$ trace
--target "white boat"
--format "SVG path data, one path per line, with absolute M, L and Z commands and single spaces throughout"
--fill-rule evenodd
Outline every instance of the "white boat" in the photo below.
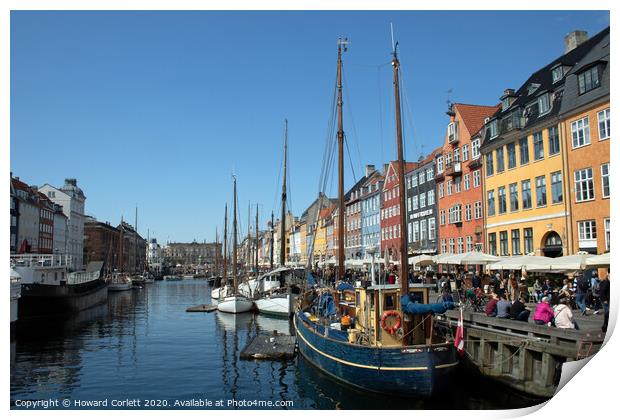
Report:
M 110 277 L 108 281 L 108 292 L 114 292 L 130 290 L 132 289 L 133 285 L 132 279 L 128 276 L 123 274 L 114 273 Z
M 11 286 L 10 291 L 10 320 L 11 324 L 18 320 L 18 301 L 21 296 L 21 276 L 16 271 L 11 268 L 10 273 L 10 282 Z
M 179 281 L 183 279 L 179 276 L 175 275 L 165 275 L 164 278 L 164 280 L 169 281 Z
M 280 278 L 282 272 L 285 277 L 287 273 L 292 271 L 292 269 L 288 267 L 281 267 L 265 273 L 256 279 L 247 280 L 249 281 L 242 283 L 239 287 L 239 293 L 250 298 L 255 298 L 259 295 L 281 287 Z
M 228 296 L 220 299 L 218 303 L 218 310 L 222 312 L 231 313 L 239 313 L 248 312 L 252 310 L 254 306 L 254 302 L 248 298 L 244 296 L 238 295 Z
M 211 291 L 211 295 L 212 299 L 217 300 L 218 300 L 225 295 L 226 286 L 222 286 L 222 287 L 212 289 Z
M 183 275 L 183 279 L 194 279 L 194 275 Z
M 288 317 L 292 315 L 294 311 L 294 303 L 298 295 L 289 292 L 285 290 L 281 293 L 274 292 L 274 293 L 265 295 L 255 301 L 255 303 L 259 313 L 269 315 L 283 317 Z

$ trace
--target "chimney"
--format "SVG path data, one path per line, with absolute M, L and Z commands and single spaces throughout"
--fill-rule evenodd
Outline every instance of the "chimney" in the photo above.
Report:
M 565 54 L 573 50 L 583 43 L 588 40 L 588 32 L 580 30 L 576 30 L 567 34 L 564 39 L 565 49 Z
M 375 165 L 368 164 L 367 166 L 366 164 L 366 170 L 365 175 L 368 176 L 374 172 L 375 170 Z
M 65 180 L 65 184 L 68 185 L 77 186 L 77 180 L 74 178 L 68 178 L 66 179 Z

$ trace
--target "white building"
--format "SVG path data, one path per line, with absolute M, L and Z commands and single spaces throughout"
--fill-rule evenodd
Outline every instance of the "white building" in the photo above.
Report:
M 82 191 L 77 185 L 77 179 L 65 179 L 65 183 L 63 187 L 59 189 L 48 184 L 42 186 L 38 189 L 55 203 L 63 206 L 63 212 L 67 218 L 67 227 L 66 248 L 67 254 L 72 257 L 72 268 L 78 270 L 83 268 L 84 221 L 85 217 L 84 212 L 86 198 Z
M 54 212 L 54 222 L 53 245 L 53 252 L 56 254 L 67 254 L 68 217 L 63 213 L 62 207 L 58 206 L 58 210 Z

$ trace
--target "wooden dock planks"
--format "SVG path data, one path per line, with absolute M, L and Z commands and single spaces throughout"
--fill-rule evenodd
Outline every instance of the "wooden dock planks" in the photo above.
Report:
M 280 334 L 276 335 L 270 334 L 259 334 L 250 342 L 240 354 L 240 359 L 245 360 L 251 359 L 272 360 L 287 360 L 295 357 L 296 341 L 295 336 L 284 335 Z

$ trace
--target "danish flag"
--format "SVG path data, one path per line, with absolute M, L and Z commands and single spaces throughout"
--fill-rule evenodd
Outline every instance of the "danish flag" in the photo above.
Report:
M 455 339 L 454 344 L 460 356 L 463 356 L 465 352 L 464 345 L 464 341 L 463 337 L 464 335 L 463 316 L 463 310 L 461 306 L 460 311 L 460 317 L 457 326 Z

